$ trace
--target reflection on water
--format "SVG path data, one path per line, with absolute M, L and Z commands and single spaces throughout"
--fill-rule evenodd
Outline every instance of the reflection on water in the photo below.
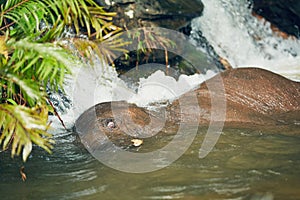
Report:
M 22 182 L 19 173 L 19 169 L 22 163 L 18 157 L 11 161 L 8 154 L 1 154 L 0 173 L 0 191 L 1 199 L 126 199 L 248 199 L 252 200 L 291 199 L 299 199 L 300 195 L 299 187 L 300 183 L 300 137 L 280 134 L 246 130 L 226 129 L 223 133 L 213 151 L 203 159 L 198 159 L 198 153 L 205 131 L 199 130 L 198 136 L 187 152 L 177 161 L 165 169 L 145 174 L 128 174 L 106 167 L 91 156 L 76 139 L 75 133 L 64 133 L 56 135 L 56 144 L 52 156 L 36 148 L 25 166 L 25 171 L 28 177 L 26 182 Z M 141 146 L 147 151 L 155 149 L 155 143 L 164 143 L 163 139 L 158 140 L 154 138 Z

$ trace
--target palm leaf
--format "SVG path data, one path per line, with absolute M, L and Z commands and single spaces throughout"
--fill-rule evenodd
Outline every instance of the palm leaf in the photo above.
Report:
M 31 151 L 32 147 L 32 142 L 36 144 L 44 149 L 49 152 L 52 147 L 53 140 L 51 139 L 51 135 L 47 133 L 47 113 L 48 111 L 46 107 L 42 107 L 30 108 L 23 106 L 18 105 L 0 104 L 0 125 L 1 129 L 0 136 L 0 145 L 1 143 L 4 151 L 10 147 L 12 156 L 18 155 L 22 152 L 22 157 L 25 162 Z
M 4 150 L 10 147 L 12 151 L 12 156 L 18 155 L 23 151 L 23 160 L 25 161 L 31 151 L 33 142 L 50 152 L 52 140 L 47 132 L 47 120 L 48 112 L 46 98 L 46 88 L 55 91 L 62 88 L 65 75 L 71 72 L 71 67 L 74 61 L 73 52 L 68 51 L 69 47 L 65 48 L 60 41 L 66 37 L 65 31 L 69 28 L 74 29 L 77 36 L 83 33 L 87 35 L 89 40 L 74 39 L 74 41 L 85 41 L 79 42 L 82 48 L 80 52 L 88 52 L 89 49 L 94 49 L 100 58 L 105 54 L 111 60 L 116 50 L 123 51 L 122 47 L 127 43 L 117 38 L 120 29 L 111 23 L 112 17 L 117 13 L 109 13 L 95 3 L 94 0 L 8 0 L 1 3 L 0 8 L 0 95 L 1 99 L 0 104 L 0 145 Z
M 97 39 L 108 33 L 116 30 L 121 31 L 114 25 L 105 26 L 112 18 L 116 13 L 110 13 L 105 11 L 102 7 L 97 5 L 93 0 L 7 0 L 4 6 L 1 6 L 0 30 L 8 29 L 11 25 L 15 28 L 11 31 L 11 35 L 18 36 L 35 34 L 42 35 L 43 31 L 40 27 L 41 23 L 46 23 L 45 25 L 48 29 L 52 29 L 58 26 L 60 27 L 64 25 L 74 26 L 77 34 L 80 34 L 80 28 L 82 27 L 86 28 L 88 37 L 96 36 Z M 9 19 L 10 23 L 3 26 L 4 21 Z M 56 34 L 61 35 L 63 31 L 62 29 Z M 91 33 L 93 29 L 95 33 Z M 57 19 L 59 19 L 59 25 Z
M 19 94 L 21 94 L 22 98 L 27 100 L 24 103 L 28 104 L 29 106 L 33 106 L 44 101 L 44 97 L 46 96 L 45 92 L 40 90 L 40 86 L 36 84 L 36 82 L 30 79 L 29 80 L 22 78 L 19 77 L 13 74 L 4 73 L 0 73 L 0 79 L 1 77 L 0 86 L 2 88 L 6 88 L 6 97 L 9 99 L 17 99 Z
M 70 66 L 74 65 L 74 58 L 71 53 L 70 53 L 63 48 L 59 46 L 54 43 L 39 43 L 31 42 L 25 39 L 16 42 L 12 41 L 8 43 L 10 48 L 15 49 L 8 64 L 10 66 L 9 70 L 13 73 L 21 73 L 23 78 L 32 79 L 44 85 L 45 88 L 47 86 L 51 89 L 56 91 L 58 87 L 62 87 L 65 75 L 66 74 L 70 74 L 71 72 Z
M 23 1 L 17 0 L 7 0 L 3 8 L 1 8 L 1 15 L 4 19 L 9 20 L 14 28 L 11 32 L 11 36 L 20 36 L 34 34 L 40 32 L 39 27 L 42 21 L 46 22 L 52 19 L 49 23 L 54 23 L 54 17 L 46 14 L 52 11 L 47 8 L 49 7 L 42 2 L 44 1 L 21 0 Z M 9 29 L 9 26 L 5 27 Z
M 102 40 L 94 40 L 94 41 L 82 39 L 73 39 L 72 41 L 75 46 L 79 51 L 81 53 L 82 57 L 86 57 L 91 61 L 92 61 L 95 55 L 99 58 L 103 60 L 108 63 L 113 63 L 114 59 L 116 59 L 119 55 L 120 57 L 120 53 L 128 53 L 128 50 L 124 47 L 132 42 L 128 41 L 125 41 L 121 38 L 120 37 L 122 33 L 118 33 L 106 39 Z

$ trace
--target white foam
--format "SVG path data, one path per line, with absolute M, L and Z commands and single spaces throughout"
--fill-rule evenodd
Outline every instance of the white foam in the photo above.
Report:
M 110 101 L 117 101 L 124 100 L 142 106 L 146 106 L 154 102 L 164 101 L 176 98 L 195 87 L 199 85 L 208 78 L 213 76 L 215 73 L 209 70 L 206 75 L 196 74 L 190 76 L 182 75 L 179 78 L 177 82 L 175 78 L 166 75 L 164 71 L 158 70 L 146 78 L 140 78 L 136 88 L 128 87 L 126 83 L 118 77 L 118 75 L 114 68 L 108 65 L 98 62 L 93 68 L 89 67 L 84 67 L 80 69 L 80 73 L 77 75 L 73 96 L 73 100 L 75 104 L 73 108 L 76 111 L 77 115 L 81 113 L 88 108 L 99 103 Z
M 181 95 L 200 85 L 203 82 L 214 75 L 216 74 L 212 71 L 208 70 L 205 75 L 199 74 L 189 75 L 191 76 L 185 75 L 181 75 L 177 81 L 173 77 L 167 76 L 164 71 L 158 70 L 147 78 L 140 78 L 139 84 L 137 92 L 132 97 L 128 99 L 129 102 L 134 103 L 140 106 L 146 106 L 153 102 L 170 101 L 177 98 Z
M 270 24 L 259 20 L 251 15 L 251 10 L 247 6 L 247 0 L 202 0 L 205 6 L 203 15 L 192 22 L 192 27 L 193 31 L 200 30 L 219 55 L 227 59 L 233 67 L 246 67 L 253 66 L 267 69 L 283 75 L 289 78 L 300 80 L 300 40 L 286 39 L 275 36 L 270 28 Z M 74 76 L 69 78 L 66 82 L 65 88 L 67 97 L 72 101 L 71 108 L 60 115 L 63 120 L 68 127 L 72 126 L 77 117 L 90 107 L 98 103 L 116 100 L 125 100 L 143 107 L 155 102 L 170 100 L 170 101 L 197 86 L 205 80 L 213 76 L 215 73 L 208 70 L 206 75 L 202 75 L 196 74 L 191 76 L 181 75 L 177 81 L 173 78 L 165 75 L 164 71 L 156 71 L 147 78 L 141 78 L 137 87 L 135 88 L 128 87 L 125 82 L 120 79 L 115 69 L 99 61 L 94 60 L 95 67 L 84 67 L 80 65 L 72 67 L 74 70 Z M 61 127 L 59 122 L 56 117 L 52 117 L 54 127 Z
M 201 84 L 205 80 L 215 75 L 215 72 L 208 70 L 205 75 L 199 74 L 195 74 L 190 76 L 182 75 L 179 77 L 178 81 L 174 78 L 166 75 L 163 71 L 159 70 L 150 75 L 148 78 L 140 78 L 137 88 L 128 87 L 126 83 L 118 77 L 118 75 L 114 68 L 100 61 L 95 61 L 93 67 L 89 66 L 74 66 L 73 76 L 67 79 L 65 88 L 67 98 L 69 98 L 72 103 L 71 108 L 60 114 L 60 116 L 68 128 L 72 127 L 76 119 L 87 109 L 99 103 L 113 101 L 118 101 L 123 100 L 145 107 L 152 103 L 172 100 Z M 60 123 L 56 117 L 51 117 L 54 127 L 61 127 Z

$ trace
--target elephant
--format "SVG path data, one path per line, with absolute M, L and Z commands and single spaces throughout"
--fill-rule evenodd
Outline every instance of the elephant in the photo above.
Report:
M 123 101 L 116 101 L 100 103 L 86 110 L 75 122 L 75 130 L 88 145 L 105 146 L 108 139 L 126 147 L 132 138 L 144 138 L 153 136 L 158 133 L 162 135 L 174 132 L 182 125 L 194 125 L 209 126 L 213 123 L 223 127 L 238 128 L 265 129 L 271 127 L 279 128 L 283 127 L 300 125 L 300 82 L 295 82 L 275 73 L 259 68 L 252 68 L 235 68 L 224 71 L 204 82 L 194 89 L 182 95 L 165 106 L 157 105 L 157 109 L 149 109 L 130 103 Z

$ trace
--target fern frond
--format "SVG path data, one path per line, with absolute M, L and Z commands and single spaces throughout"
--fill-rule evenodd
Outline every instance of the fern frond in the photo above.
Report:
M 55 142 L 51 139 L 51 135 L 47 131 L 48 126 L 47 123 L 47 113 L 48 111 L 46 107 L 42 107 L 30 108 L 23 106 L 18 105 L 0 104 L 0 143 L 4 151 L 5 149 L 11 148 L 11 156 L 18 155 L 22 152 L 22 157 L 25 162 L 32 149 L 32 142 L 36 144 L 44 149 L 49 152 L 51 152 L 52 144 Z
M 15 28 L 11 32 L 11 36 L 19 36 L 26 35 L 35 34 L 40 32 L 40 26 L 41 22 L 49 22 L 54 24 L 54 16 L 47 14 L 52 12 L 48 7 L 43 1 L 29 0 L 18 0 L 16 1 L 12 0 L 8 0 L 5 5 L 1 11 L 3 18 L 10 21 L 10 24 Z M 5 27 L 7 30 L 10 27 Z
M 7 0 L 4 6 L 1 6 L 0 31 L 4 29 L 8 30 L 10 26 L 14 27 L 10 35 L 18 36 L 22 36 L 22 34 L 29 35 L 43 35 L 43 31 L 40 27 L 41 23 L 46 23 L 45 26 L 46 27 L 54 32 L 55 24 L 59 27 L 64 26 L 73 26 L 75 29 L 77 34 L 80 34 L 80 27 L 86 28 L 88 37 L 96 36 L 96 38 L 100 38 L 112 31 L 120 31 L 120 29 L 111 24 L 107 25 L 112 18 L 116 13 L 110 13 L 105 11 L 102 7 L 98 5 L 92 0 Z M 3 27 L 4 19 L 8 20 L 12 23 L 7 24 Z M 57 36 L 61 35 L 63 30 L 59 29 L 59 33 L 56 29 Z
M 25 39 L 15 42 L 13 41 L 8 45 L 15 50 L 11 57 L 8 65 L 13 66 L 9 69 L 14 73 L 21 73 L 23 78 L 32 79 L 43 84 L 44 86 L 48 86 L 51 89 L 56 91 L 58 87 L 62 87 L 65 75 L 72 73 L 70 68 L 74 63 L 74 58 L 71 53 L 59 46 L 54 43 L 39 43 L 31 42 Z
M 98 56 L 98 57 L 108 63 L 113 63 L 114 59 L 116 59 L 122 53 L 128 53 L 128 51 L 125 47 L 132 42 L 126 41 L 121 38 L 120 37 L 122 33 L 118 33 L 106 39 L 101 41 L 97 40 L 91 41 L 92 40 L 78 39 L 73 39 L 72 41 L 76 48 L 78 49 L 82 56 L 87 57 L 91 62 L 93 59 L 94 54 Z
M 66 37 L 65 30 L 69 28 L 75 29 L 77 36 L 83 33 L 87 35 L 88 40 L 73 39 L 79 41 L 80 51 L 89 54 L 90 49 L 95 50 L 99 57 L 111 60 L 114 55 L 114 51 L 127 51 L 121 48 L 128 43 L 116 38 L 120 29 L 111 23 L 112 17 L 117 13 L 110 13 L 105 11 L 102 7 L 97 5 L 94 0 L 10 0 L 0 1 L 0 87 L 0 145 L 3 149 L 12 148 L 12 156 L 19 155 L 23 150 L 23 160 L 26 160 L 32 148 L 32 144 L 34 143 L 48 151 L 52 148 L 52 141 L 49 134 L 46 132 L 48 112 L 46 98 L 47 97 L 46 90 L 55 91 L 59 89 L 63 89 L 63 82 L 66 74 L 71 73 L 71 67 L 75 66 L 74 61 L 80 61 L 72 56 L 75 55 L 59 42 Z M 68 49 L 72 51 L 75 49 Z
M 44 97 L 46 96 L 45 92 L 41 90 L 39 84 L 38 86 L 34 80 L 21 78 L 13 74 L 5 73 L 0 73 L 0 79 L 1 77 L 0 86 L 2 88 L 6 88 L 6 94 L 7 99 L 17 99 L 19 95 L 19 97 L 26 99 L 27 100 L 23 102 L 31 106 L 33 106 L 44 101 Z

